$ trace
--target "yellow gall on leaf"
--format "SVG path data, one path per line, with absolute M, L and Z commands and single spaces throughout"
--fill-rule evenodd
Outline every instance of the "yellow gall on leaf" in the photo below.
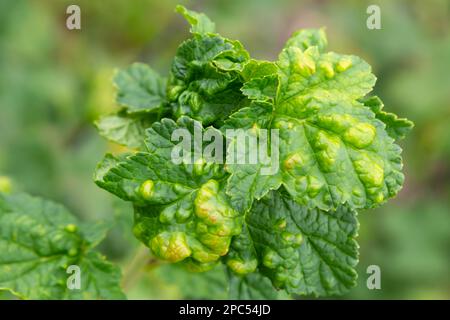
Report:
M 355 126 L 351 127 L 345 131 L 344 136 L 343 134 L 343 139 L 347 142 L 358 148 L 362 148 L 366 147 L 372 143 L 375 137 L 376 133 L 376 129 L 373 125 L 366 123 L 360 123 Z
M 352 62 L 350 58 L 343 58 L 337 63 L 336 68 L 336 70 L 339 72 L 343 72 L 350 68 L 352 66 Z
M 258 265 L 258 263 L 256 259 L 252 259 L 247 261 L 243 261 L 239 259 L 229 259 L 227 262 L 227 266 L 235 273 L 239 275 L 243 275 L 254 272 L 256 269 Z
M 152 198 L 154 191 L 154 182 L 151 180 L 145 180 L 141 185 L 139 191 L 141 195 L 144 199 L 149 200 Z
M 183 232 L 164 232 L 159 234 L 150 241 L 150 247 L 155 255 L 162 259 L 167 260 L 171 262 L 178 262 L 183 260 L 191 255 L 191 251 L 187 243 L 186 236 Z
M 291 48 L 296 51 L 295 52 L 295 59 L 294 70 L 301 74 L 301 75 L 306 77 L 310 76 L 316 72 L 316 66 L 315 62 L 311 56 L 307 53 L 302 52 L 300 49 L 296 48 Z
M 311 175 L 310 174 L 307 178 L 308 181 L 307 192 L 310 197 L 314 197 L 317 196 L 324 186 L 325 185 L 323 181 L 316 177 Z
M 291 170 L 296 167 L 304 165 L 304 161 L 305 162 L 300 153 L 295 153 L 291 155 L 284 161 L 283 166 L 286 170 Z
M 360 178 L 364 183 L 367 188 L 376 187 L 382 187 L 384 180 L 384 171 L 381 163 L 377 163 L 376 159 L 372 158 L 368 154 L 363 154 L 360 159 L 355 161 L 354 164 L 355 168 Z
M 335 73 L 333 67 L 333 66 L 330 62 L 326 61 L 324 61 L 319 64 L 320 69 L 324 72 L 325 76 L 329 79 L 333 77 L 334 77 Z

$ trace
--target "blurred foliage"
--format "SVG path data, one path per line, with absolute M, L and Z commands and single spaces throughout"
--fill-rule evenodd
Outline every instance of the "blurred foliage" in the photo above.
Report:
M 22 190 L 63 203 L 84 220 L 103 218 L 115 220 L 116 224 L 102 248 L 107 255 L 126 266 L 138 245 L 131 233 L 132 215 L 129 207 L 95 186 L 92 180 L 92 172 L 105 151 L 118 152 L 121 148 L 108 143 L 98 136 L 92 125 L 93 120 L 115 109 L 111 80 L 114 69 L 136 61 L 146 62 L 159 71 L 167 69 L 177 44 L 187 36 L 188 28 L 173 11 L 178 1 L 191 8 L 207 12 L 216 23 L 220 32 L 231 38 L 239 38 L 251 53 L 258 58 L 273 59 L 291 32 L 302 27 L 327 27 L 331 50 L 346 53 L 351 52 L 367 59 L 379 79 L 374 92 L 385 100 L 386 109 L 408 117 L 416 123 L 416 128 L 404 143 L 407 182 L 399 197 L 378 211 L 361 213 L 359 285 L 344 298 L 450 299 L 450 71 L 450 4 L 449 0 L 413 1 L 326 1 L 273 0 L 167 1 L 147 0 L 127 1 L 51 0 L 33 1 L 0 1 L 0 137 L 0 175 L 3 187 Z M 205 275 L 188 274 L 177 266 L 163 266 L 148 271 L 129 292 L 130 298 L 225 298 L 225 276 L 220 268 Z M 82 14 L 82 30 L 68 31 L 65 26 L 66 9 L 69 4 L 79 4 Z M 380 265 L 382 274 L 382 289 L 370 291 L 366 286 L 366 267 L 372 264 Z M 366 9 L 369 4 L 381 5 L 382 30 L 366 29 Z M 0 299 L 9 298 L 3 293 Z

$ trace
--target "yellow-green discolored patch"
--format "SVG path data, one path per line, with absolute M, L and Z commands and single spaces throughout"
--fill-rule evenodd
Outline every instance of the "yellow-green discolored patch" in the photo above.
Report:
M 310 197 L 314 197 L 317 196 L 324 186 L 325 184 L 321 179 L 311 175 L 307 176 L 307 192 Z
M 224 195 L 220 191 L 219 181 L 214 180 L 210 180 L 202 185 L 198 191 L 194 201 L 195 223 L 196 240 L 198 240 L 199 245 L 195 245 L 192 249 L 193 253 L 193 258 L 199 261 L 210 261 L 224 255 L 228 252 L 232 236 L 240 233 L 243 221 L 236 210 L 232 209 Z
M 353 126 L 357 123 L 357 119 L 350 115 L 346 114 L 332 114 L 328 115 L 321 115 L 317 117 L 315 123 L 322 128 L 335 132 L 342 132 Z
M 155 255 L 165 260 L 172 262 L 178 262 L 183 260 L 191 255 L 191 251 L 187 243 L 186 237 L 185 233 L 181 232 L 163 232 L 154 237 L 150 242 L 150 247 Z
M 319 131 L 314 142 L 317 150 L 317 156 L 319 163 L 324 171 L 332 171 L 335 162 L 338 156 L 339 150 L 341 147 L 341 143 L 339 139 L 326 133 L 325 131 Z
M 258 265 L 258 261 L 256 259 L 252 259 L 247 261 L 243 261 L 239 259 L 229 259 L 227 262 L 228 267 L 234 272 L 239 275 L 243 275 L 254 272 L 256 269 Z
M 192 272 L 203 272 L 208 271 L 212 269 L 216 266 L 217 266 L 218 261 L 213 262 L 203 263 L 197 261 L 191 258 L 188 258 L 182 261 L 183 266 L 189 271 Z
M 308 52 L 304 52 L 299 49 L 299 48 L 294 47 L 290 48 L 295 51 L 295 59 L 294 70 L 299 73 L 303 76 L 307 77 L 310 76 L 316 72 L 316 66 L 315 62 Z
M 381 187 L 384 181 L 384 172 L 381 161 L 376 159 L 372 156 L 370 156 L 366 153 L 362 153 L 359 159 L 354 162 L 354 167 L 360 178 L 365 184 L 366 188 Z
M 362 148 L 366 147 L 372 143 L 374 139 L 376 134 L 376 130 L 374 126 L 370 124 L 366 123 L 359 123 L 355 126 L 351 127 L 347 129 L 343 135 L 343 139 L 347 142 L 358 148 Z
M 192 258 L 201 263 L 206 263 L 213 262 L 217 261 L 220 257 L 220 255 L 219 255 L 203 249 L 201 249 L 193 251 Z
M 303 236 L 299 233 L 294 234 L 286 231 L 281 234 L 282 238 L 287 242 L 296 247 L 300 246 L 303 240 Z
M 333 67 L 333 65 L 328 61 L 322 61 L 319 65 L 319 67 L 323 72 L 328 79 L 334 77 L 335 73 Z
M 145 180 L 141 185 L 139 189 L 139 192 L 143 199 L 149 200 L 152 198 L 154 191 L 154 182 L 151 180 Z
M 276 119 L 273 124 L 273 128 L 281 130 L 291 129 L 295 126 L 294 125 L 292 122 L 280 119 Z
M 383 202 L 385 198 L 383 193 L 380 191 L 376 193 L 372 198 L 375 203 L 381 203 Z
M 215 180 L 210 180 L 200 188 L 194 201 L 195 211 L 196 215 L 200 218 L 205 219 L 212 223 L 216 223 L 222 217 L 232 217 L 238 214 L 219 195 L 219 183 Z
M 231 237 L 222 237 L 214 234 L 208 233 L 206 233 L 199 236 L 199 241 L 211 250 L 211 252 L 215 253 L 221 256 L 225 255 L 228 252 L 230 243 L 231 241 Z
M 287 170 L 291 170 L 296 167 L 300 167 L 305 165 L 305 161 L 303 157 L 300 153 L 294 153 L 287 157 L 287 158 L 283 163 L 283 167 Z
M 352 62 L 350 58 L 343 58 L 337 63 L 336 68 L 336 70 L 339 72 L 343 72 L 347 70 L 352 66 Z

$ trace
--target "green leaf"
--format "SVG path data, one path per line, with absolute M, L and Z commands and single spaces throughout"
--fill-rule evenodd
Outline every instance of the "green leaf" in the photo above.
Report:
M 202 34 L 207 33 L 215 33 L 215 25 L 205 14 L 199 13 L 187 9 L 183 6 L 179 5 L 176 8 L 176 12 L 181 13 L 191 26 L 190 32 L 195 33 Z
M 236 300 L 273 300 L 278 299 L 280 295 L 277 291 L 272 285 L 268 278 L 258 273 L 252 273 L 247 275 L 241 276 L 236 275 L 232 272 L 229 272 L 229 299 Z
M 278 87 L 278 75 L 270 75 L 260 78 L 256 78 L 252 79 L 244 84 L 241 90 L 246 96 L 250 99 L 262 101 L 269 100 L 274 100 L 276 96 Z
M 405 118 L 400 118 L 396 115 L 392 113 L 386 112 L 382 110 L 384 105 L 380 98 L 376 96 L 372 96 L 365 99 L 360 100 L 375 113 L 377 119 L 381 120 L 386 126 L 386 130 L 391 137 L 396 140 L 400 140 L 405 138 L 407 134 L 411 131 L 415 124 L 409 120 Z
M 359 58 L 331 53 L 321 54 L 315 46 L 303 51 L 296 47 L 288 47 L 281 53 L 279 63 L 279 80 L 278 93 L 273 102 L 264 95 L 251 94 L 252 98 L 260 98 L 252 102 L 249 107 L 239 110 L 225 122 L 225 128 L 251 129 L 258 136 L 261 129 L 278 130 L 279 136 L 279 145 L 274 147 L 270 167 L 279 169 L 271 176 L 261 175 L 262 164 L 227 164 L 227 170 L 232 174 L 228 182 L 227 191 L 236 207 L 241 210 L 247 210 L 250 206 L 253 198 L 259 198 L 272 189 L 277 189 L 282 183 L 296 201 L 311 208 L 334 209 L 345 203 L 355 208 L 367 208 L 377 206 L 396 195 L 401 188 L 404 178 L 402 173 L 401 150 L 387 133 L 383 122 L 379 120 L 371 109 L 357 101 L 371 90 L 375 80 L 369 65 Z M 273 91 L 273 83 L 268 83 L 269 89 L 258 87 L 259 92 Z M 231 139 L 229 150 L 236 146 L 236 139 Z
M 172 65 L 168 88 L 168 97 L 172 107 L 173 114 L 177 117 L 184 115 L 201 121 L 206 125 L 222 120 L 232 112 L 240 108 L 246 101 L 245 97 L 241 92 L 242 81 L 239 74 L 249 58 L 248 54 L 239 42 L 226 39 L 216 35 L 199 35 L 182 43 L 178 49 Z
M 245 81 L 249 81 L 256 78 L 261 78 L 272 75 L 277 74 L 278 70 L 277 65 L 272 62 L 260 60 L 250 59 L 244 67 L 242 71 L 241 75 Z
M 356 284 L 357 273 L 354 269 L 358 261 L 358 246 L 355 240 L 357 235 L 358 225 L 355 212 L 345 207 L 340 207 L 335 211 L 325 211 L 317 209 L 308 209 L 292 200 L 288 195 L 275 190 L 256 203 L 246 215 L 244 232 L 234 238 L 227 264 L 237 275 L 245 275 L 253 269 L 242 266 L 254 265 L 257 260 L 258 272 L 270 278 L 275 288 L 282 288 L 291 294 L 326 296 L 342 294 Z
M 227 253 L 232 236 L 237 234 L 241 231 L 242 220 L 239 213 L 231 208 L 224 190 L 224 172 L 222 166 L 201 157 L 195 160 L 202 150 L 206 151 L 207 145 L 200 145 L 200 149 L 196 149 L 195 143 L 183 149 L 187 155 L 181 158 L 179 164 L 173 163 L 173 150 L 178 144 L 171 139 L 173 133 L 178 129 L 183 129 L 190 134 L 189 139 L 206 132 L 199 122 L 183 117 L 177 122 L 164 118 L 160 123 L 156 123 L 148 130 L 147 147 L 149 152 L 140 152 L 121 159 L 108 155 L 98 167 L 95 179 L 99 186 L 125 200 L 133 202 L 135 207 L 135 221 L 134 232 L 137 238 L 150 247 L 155 255 L 172 262 L 184 261 L 192 270 L 204 270 L 212 267 L 219 258 Z M 220 132 L 210 127 L 209 131 L 215 133 L 218 138 L 222 139 Z
M 166 86 L 166 80 L 159 75 L 147 65 L 142 63 L 134 63 L 126 69 L 118 71 L 114 78 L 114 83 L 117 88 L 117 93 L 116 100 L 118 104 L 126 108 L 128 113 L 145 112 L 157 112 L 161 111 L 166 100 L 165 96 Z
M 121 113 L 101 117 L 95 124 L 100 134 L 107 139 L 118 144 L 133 148 L 143 147 L 144 141 L 145 130 L 150 127 L 153 122 L 157 120 L 156 116 L 152 114 L 137 115 L 120 112 Z
M 109 225 L 104 223 L 78 224 L 77 220 L 63 207 L 55 203 L 23 194 L 11 195 L 0 195 L 0 256 L 0 290 L 7 290 L 24 299 L 77 299 L 81 297 L 93 299 L 120 299 L 125 298 L 119 287 L 120 271 L 97 253 L 93 252 L 92 248 L 104 238 Z M 81 289 L 68 290 L 67 283 L 69 275 L 65 270 L 71 265 L 77 265 L 80 269 Z
M 295 32 L 292 35 L 286 42 L 285 48 L 292 47 L 297 47 L 303 51 L 311 47 L 316 46 L 320 52 L 324 52 L 327 45 L 327 40 L 324 27 L 320 29 L 302 29 Z

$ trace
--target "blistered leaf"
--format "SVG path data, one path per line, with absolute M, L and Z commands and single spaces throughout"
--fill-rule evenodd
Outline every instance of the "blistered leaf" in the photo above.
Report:
M 276 96 L 278 88 L 278 75 L 270 75 L 259 78 L 252 79 L 244 84 L 241 90 L 242 90 L 243 94 L 247 96 L 250 99 L 262 101 L 269 100 L 274 100 Z
M 191 32 L 200 34 L 209 33 L 215 33 L 215 25 L 205 14 L 186 9 L 184 6 L 179 5 L 176 7 L 176 11 L 184 16 L 184 17 L 188 22 L 191 26 Z
M 321 54 L 316 47 L 311 47 L 303 51 L 296 46 L 284 49 L 279 58 L 279 83 L 278 92 L 274 102 L 263 95 L 251 94 L 256 100 L 230 117 L 225 124 L 226 128 L 250 129 L 258 136 L 261 129 L 278 130 L 279 136 L 279 145 L 271 147 L 272 153 L 271 162 L 265 165 L 277 169 L 273 175 L 265 176 L 261 174 L 262 163 L 250 164 L 227 164 L 227 169 L 232 175 L 229 180 L 227 191 L 238 209 L 247 210 L 253 198 L 259 198 L 272 189 L 277 189 L 281 183 L 296 201 L 311 208 L 334 209 L 345 203 L 355 208 L 364 208 L 375 207 L 397 194 L 402 185 L 404 177 L 402 173 L 401 150 L 387 133 L 383 122 L 379 120 L 371 109 L 357 101 L 370 91 L 376 79 L 371 73 L 370 66 L 358 57 L 341 55 L 330 53 Z M 235 138 L 229 145 L 236 145 Z M 268 83 L 270 93 L 273 85 Z M 268 90 L 258 88 L 260 93 Z
M 358 225 L 355 212 L 345 207 L 340 207 L 335 211 L 325 211 L 317 209 L 308 209 L 298 204 L 280 191 L 274 191 L 255 203 L 252 208 L 247 214 L 245 220 L 245 231 L 234 239 L 226 263 L 233 272 L 240 276 L 257 271 L 270 279 L 275 287 L 284 289 L 291 294 L 310 295 L 340 295 L 356 284 L 357 273 L 354 269 L 358 261 L 358 246 L 355 240 L 357 235 Z M 247 268 L 250 264 L 253 268 Z
M 174 151 L 179 141 L 173 141 L 172 134 L 178 130 L 184 129 L 190 135 L 184 138 L 194 142 L 194 137 L 205 132 L 199 122 L 183 117 L 177 123 L 165 118 L 159 123 L 155 123 L 148 132 L 147 144 L 148 152 L 140 152 L 122 159 L 117 159 L 109 155 L 97 168 L 96 183 L 101 187 L 128 201 L 132 201 L 135 206 L 135 221 L 134 232 L 137 238 L 150 247 L 156 256 L 172 262 L 184 261 L 190 269 L 199 271 L 211 268 L 218 259 L 227 253 L 232 236 L 240 233 L 242 222 L 241 215 L 231 207 L 224 191 L 224 172 L 221 165 L 205 159 L 203 155 L 207 147 L 201 144 L 199 149 L 194 143 L 175 152 L 186 153 L 179 159 L 180 163 L 174 163 Z M 210 128 L 217 138 L 223 139 L 220 132 Z
M 114 83 L 117 88 L 117 93 L 116 100 L 118 104 L 126 108 L 128 113 L 141 112 L 159 112 L 163 107 L 166 100 L 165 96 L 166 86 L 166 80 L 144 63 L 135 63 L 125 69 L 118 71 L 114 78 Z
M 240 90 L 242 83 L 239 73 L 243 68 L 245 63 L 249 58 L 248 54 L 239 42 L 226 39 L 218 35 L 209 34 L 195 37 L 182 43 L 178 49 L 172 65 L 168 88 L 168 96 L 174 114 L 177 118 L 186 115 L 201 121 L 206 125 L 225 118 L 232 112 L 240 108 L 246 101 Z
M 82 297 L 92 299 L 120 299 L 125 298 L 119 286 L 120 276 L 120 271 L 97 253 L 93 252 L 92 248 L 100 242 L 106 234 L 108 225 L 103 223 L 81 224 L 63 207 L 52 202 L 22 194 L 8 196 L 0 195 L 0 263 L 0 289 L 7 290 L 24 299 L 78 299 Z M 77 266 L 80 271 L 80 289 L 69 289 L 68 282 L 70 274 L 66 273 L 69 266 Z

